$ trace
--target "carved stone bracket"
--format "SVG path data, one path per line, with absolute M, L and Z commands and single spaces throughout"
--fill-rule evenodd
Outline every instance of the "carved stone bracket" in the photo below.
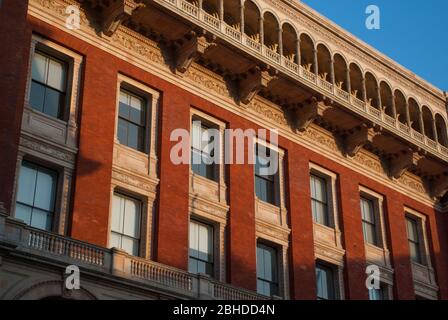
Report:
M 295 129 L 297 132 L 301 132 L 305 131 L 314 120 L 319 117 L 323 117 L 325 111 L 333 107 L 327 104 L 323 101 L 321 101 L 315 98 L 311 99 L 294 110 L 294 114 L 295 118 L 294 121 L 295 125 Z
M 393 178 L 398 179 L 412 166 L 417 166 L 418 162 L 424 157 L 416 152 L 410 149 L 404 150 L 392 156 L 389 163 L 390 175 Z
M 175 70 L 180 73 L 185 73 L 189 68 L 194 60 L 205 54 L 210 49 L 217 46 L 214 42 L 214 38 L 211 40 L 207 39 L 204 35 L 197 34 L 196 32 L 192 31 L 183 38 L 180 42 L 176 49 L 176 63 Z
M 145 6 L 144 4 L 139 2 L 136 0 L 115 0 L 109 4 L 109 6 L 105 7 L 102 14 L 103 23 L 103 27 L 102 32 L 107 36 L 112 36 L 125 19 L 129 18 L 139 9 Z
M 240 101 L 244 104 L 249 104 L 255 96 L 257 94 L 263 89 L 266 89 L 271 81 L 277 78 L 275 75 L 271 75 L 268 70 L 261 70 L 258 66 L 248 71 L 240 81 L 239 86 L 240 97 Z
M 345 151 L 347 156 L 353 157 L 368 143 L 372 143 L 375 137 L 381 134 L 381 129 L 377 128 L 373 128 L 365 124 L 356 127 L 348 131 L 345 135 Z
M 448 194 L 448 172 L 446 172 L 441 175 L 433 179 L 431 184 L 432 190 L 432 196 L 435 198 L 442 198 L 447 192 Z

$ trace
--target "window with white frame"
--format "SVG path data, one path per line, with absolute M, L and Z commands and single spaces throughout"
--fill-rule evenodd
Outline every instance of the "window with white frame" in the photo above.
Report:
M 257 292 L 263 295 L 270 296 L 279 295 L 279 282 L 278 253 L 276 248 L 266 245 L 262 243 L 257 243 Z
M 421 220 L 418 218 L 413 216 L 407 215 L 406 218 L 406 223 L 408 240 L 410 255 L 412 261 L 421 264 L 425 264 L 424 258 L 423 249 L 423 242 L 422 244 L 423 239 L 420 232 L 421 224 Z
M 310 183 L 311 191 L 311 201 L 312 211 L 314 222 L 327 226 L 330 226 L 329 207 L 329 197 L 327 185 L 327 179 L 311 173 Z
M 318 263 L 316 265 L 316 278 L 317 296 L 318 300 L 334 300 L 338 297 L 337 293 L 336 284 L 336 272 L 335 267 L 326 264 Z
M 361 196 L 360 200 L 362 220 L 363 234 L 365 242 L 375 246 L 379 246 L 378 228 L 378 224 L 377 226 L 378 221 L 376 211 L 377 204 L 375 204 L 375 200 L 367 197 Z
M 30 226 L 44 230 L 51 231 L 54 217 L 58 174 L 54 171 L 32 163 L 31 162 L 23 161 L 20 169 L 17 198 L 15 213 L 15 217 L 22 220 Z
M 218 181 L 217 165 L 214 160 L 215 152 L 218 151 L 219 145 L 219 141 L 215 141 L 217 135 L 213 135 L 213 131 L 219 134 L 219 130 L 209 125 L 202 120 L 195 117 L 193 117 L 192 126 L 191 151 L 191 168 L 194 173 L 201 176 L 214 181 Z
M 66 62 L 56 58 L 41 51 L 37 50 L 33 54 L 32 67 L 31 87 L 30 94 L 30 104 L 32 108 L 55 118 L 63 119 L 64 115 L 66 100 L 67 78 L 67 71 L 68 67 Z
M 278 193 L 277 179 L 278 171 L 274 173 L 268 172 L 271 165 L 272 157 L 278 157 L 275 151 L 268 148 L 260 148 L 259 143 L 254 147 L 256 148 L 255 167 L 255 190 L 257 198 L 260 200 L 273 205 L 278 205 L 277 193 Z
M 199 274 L 199 273 L 214 276 L 214 228 L 211 226 L 195 220 L 191 220 L 189 230 L 189 272 Z
M 121 88 L 120 93 L 118 116 L 118 123 L 117 136 L 119 143 L 141 152 L 146 152 L 146 143 L 145 138 L 146 134 L 147 114 L 147 104 L 145 98 L 131 92 L 131 91 Z
M 124 195 L 119 193 L 114 193 L 113 198 L 111 226 L 110 243 L 110 247 L 115 247 L 121 249 L 134 256 L 138 256 L 140 251 L 141 218 L 142 210 L 142 206 L 141 201 Z

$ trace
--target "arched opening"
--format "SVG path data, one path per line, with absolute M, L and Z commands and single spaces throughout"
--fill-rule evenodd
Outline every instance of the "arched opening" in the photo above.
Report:
M 313 72 L 314 72 L 315 68 L 314 55 L 314 43 L 312 39 L 306 34 L 302 33 L 300 36 L 300 47 L 301 63 L 302 67 L 308 71 Z
M 404 95 L 400 90 L 396 90 L 394 95 L 396 111 L 397 113 L 397 117 L 398 121 L 404 124 L 407 124 L 407 114 L 406 107 L 407 109 L 406 99 Z
M 224 19 L 225 23 L 233 28 L 238 31 L 241 32 L 241 12 L 240 5 L 241 5 L 239 0 L 227 0 L 225 1 L 224 2 Z
M 367 72 L 365 76 L 366 94 L 367 104 L 379 109 L 380 105 L 378 97 L 378 86 L 376 78 L 374 77 L 372 73 L 368 72 Z
M 424 128 L 424 133 L 429 139 L 434 140 L 435 140 L 435 136 L 433 128 L 433 122 L 434 120 L 432 114 L 430 110 L 427 106 L 423 106 L 422 111 L 423 120 Z
M 297 34 L 294 28 L 288 23 L 284 23 L 282 27 L 282 37 L 283 55 L 285 58 L 292 62 L 298 63 L 297 56 Z
M 423 134 L 420 122 L 420 109 L 418 104 L 413 98 L 409 98 L 409 112 L 411 124 L 412 129 L 422 134 Z
M 272 13 L 268 12 L 267 11 L 264 15 L 264 44 L 267 48 L 276 53 L 280 53 L 279 42 L 279 24 L 276 18 Z
M 334 65 L 335 79 L 335 83 L 338 88 L 348 92 L 348 83 L 347 74 L 348 76 L 347 69 L 347 64 L 344 58 L 339 54 L 335 54 L 334 57 Z
M 319 77 L 326 81 L 330 82 L 331 81 L 330 76 L 331 78 L 331 56 L 330 52 L 326 46 L 320 43 L 317 47 L 318 67 L 318 73 Z
M 219 5 L 219 0 L 203 0 L 202 7 L 202 8 L 204 11 L 217 19 L 220 19 L 219 11 L 220 3 Z
M 382 81 L 381 81 L 380 85 L 380 89 L 382 108 L 384 109 L 385 113 L 391 117 L 395 117 L 393 105 L 393 98 L 392 91 L 390 87 L 386 82 Z
M 445 147 L 448 147 L 448 140 L 446 123 L 442 116 L 440 114 L 436 114 L 435 121 L 436 121 L 436 125 L 438 140 L 439 143 Z
M 254 41 L 261 44 L 260 25 L 260 20 L 261 16 L 258 7 L 250 0 L 245 1 L 244 18 L 244 31 L 247 36 Z
M 363 90 L 364 92 L 363 83 L 363 77 L 362 73 L 360 69 L 355 63 L 351 63 L 350 66 L 350 75 L 351 91 L 351 95 L 361 100 L 363 99 Z

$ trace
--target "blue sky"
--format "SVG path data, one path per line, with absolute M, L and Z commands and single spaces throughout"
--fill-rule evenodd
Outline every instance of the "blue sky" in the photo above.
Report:
M 448 0 L 442 0 L 309 0 L 301 0 L 306 4 L 372 46 L 442 90 L 448 91 Z M 368 30 L 365 25 L 366 16 L 365 11 L 368 5 L 375 5 L 380 8 L 381 16 L 381 30 Z

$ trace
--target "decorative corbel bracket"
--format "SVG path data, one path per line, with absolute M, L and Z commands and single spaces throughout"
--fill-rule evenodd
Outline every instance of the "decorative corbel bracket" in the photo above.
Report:
M 365 124 L 356 127 L 348 131 L 345 135 L 345 151 L 347 156 L 354 157 L 367 143 L 371 143 L 375 137 L 381 134 L 381 128 L 373 128 Z
M 139 9 L 145 6 L 144 4 L 139 2 L 136 0 L 115 0 L 110 3 L 108 7 L 104 8 L 102 15 L 103 26 L 102 30 L 105 35 L 110 37 L 114 34 L 125 19 L 129 18 Z
M 399 179 L 411 166 L 417 166 L 419 161 L 424 157 L 417 152 L 416 152 L 411 149 L 407 149 L 409 150 L 404 150 L 392 156 L 389 163 L 390 175 L 391 178 Z
M 325 111 L 332 108 L 331 104 L 327 104 L 323 101 L 313 97 L 313 98 L 297 107 L 294 111 L 294 115 L 295 119 L 294 118 L 295 128 L 296 132 L 304 132 L 308 128 L 311 123 L 319 117 L 323 117 Z
M 255 96 L 257 94 L 263 89 L 268 88 L 270 82 L 278 77 L 270 74 L 268 70 L 263 70 L 259 67 L 255 67 L 247 72 L 240 80 L 239 85 L 239 89 L 240 101 L 244 104 L 249 104 Z
M 448 172 L 445 172 L 432 180 L 431 186 L 432 192 L 432 196 L 435 198 L 442 198 L 448 191 Z
M 205 54 L 210 49 L 218 45 L 214 42 L 216 38 L 209 39 L 208 40 L 204 34 L 199 34 L 193 31 L 191 31 L 180 41 L 180 45 L 177 46 L 175 54 L 176 58 L 176 63 L 175 70 L 182 74 L 186 72 L 189 68 L 194 60 Z

